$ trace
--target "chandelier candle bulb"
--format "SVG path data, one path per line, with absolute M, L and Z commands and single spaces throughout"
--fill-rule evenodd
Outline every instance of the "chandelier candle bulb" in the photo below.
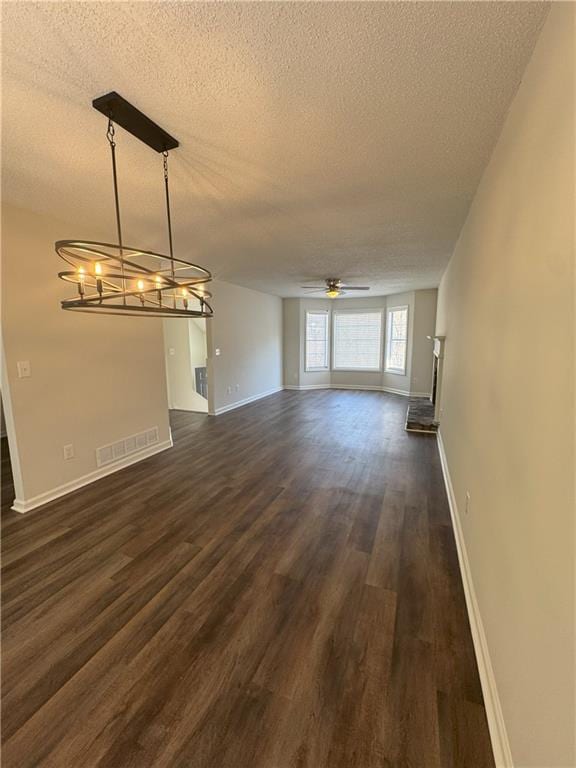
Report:
M 78 290 L 81 297 L 85 296 L 84 295 L 85 285 L 85 270 L 81 265 L 78 269 Z
M 145 288 L 145 284 L 143 280 L 139 279 L 137 282 L 137 287 L 139 292 L 140 292 L 139 296 L 142 306 L 144 306 L 145 302 L 144 292 Z
M 157 297 L 159 306 L 162 306 L 162 283 L 161 278 L 157 275 L 156 274 L 154 281 L 157 292 Z

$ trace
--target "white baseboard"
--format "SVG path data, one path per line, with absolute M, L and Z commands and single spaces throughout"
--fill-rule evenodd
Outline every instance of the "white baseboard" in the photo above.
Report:
M 513 768 L 513 760 L 489 652 L 488 645 L 476 596 L 463 533 L 440 430 L 437 434 L 438 447 L 449 504 L 470 625 L 479 672 L 496 768 Z
M 337 384 L 333 384 L 328 388 L 339 390 L 351 390 L 374 391 L 382 391 L 383 388 L 381 386 L 367 385 L 351 385 Z
M 284 385 L 283 389 L 290 390 L 302 390 L 325 389 L 357 390 L 374 391 L 381 391 L 406 397 L 430 397 L 430 393 L 409 392 L 404 390 L 381 386 L 365 385 L 353 385 L 327 384 L 325 385 L 319 384 L 313 385 Z
M 430 393 L 421 393 L 408 391 L 384 386 L 364 385 L 339 385 L 333 384 L 328 388 L 335 389 L 356 390 L 377 391 L 381 391 L 406 397 L 430 397 Z
M 46 504 L 120 470 L 165 450 L 172 447 L 173 443 L 171 435 L 168 440 L 155 444 L 114 463 L 105 465 L 94 471 L 29 499 L 15 499 L 12 506 L 13 511 L 23 514 Z
M 429 397 L 431 393 L 415 393 L 387 387 L 367 385 L 347 385 L 325 384 L 293 385 L 287 384 L 280 387 L 272 389 L 263 393 L 244 399 L 222 407 L 210 412 L 210 415 L 219 415 L 231 410 L 241 407 L 250 403 L 269 396 L 283 390 L 292 390 L 299 391 L 331 389 L 377 391 L 382 391 L 407 397 Z
M 408 391 L 398 389 L 389 387 L 384 387 L 384 385 L 381 389 L 381 390 L 388 393 L 395 394 L 407 397 L 411 397 L 411 393 Z
M 284 389 L 283 385 L 264 392 L 255 395 L 216 409 L 210 412 L 210 415 L 217 416 L 227 412 L 241 407 L 274 394 Z
M 288 390 L 311 390 L 326 389 L 330 389 L 331 387 L 328 383 L 327 385 L 321 384 L 313 384 L 311 385 L 284 385 L 283 389 Z

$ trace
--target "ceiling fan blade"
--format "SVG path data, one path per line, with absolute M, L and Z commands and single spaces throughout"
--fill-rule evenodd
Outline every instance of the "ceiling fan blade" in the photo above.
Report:
M 308 290 L 326 290 L 326 286 L 300 286 L 301 289 Z
M 344 285 L 340 286 L 340 288 L 348 290 L 370 290 L 370 288 L 365 286 L 353 286 Z

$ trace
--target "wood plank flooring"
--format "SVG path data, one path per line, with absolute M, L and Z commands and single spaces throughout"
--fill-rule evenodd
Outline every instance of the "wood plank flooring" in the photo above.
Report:
M 199 768 L 488 768 L 493 762 L 435 437 L 405 433 L 406 399 L 378 392 L 331 391 L 282 392 L 217 418 L 177 411 L 172 418 L 175 447 L 25 516 L 3 509 L 2 739 L 4 768 L 178 767 Z

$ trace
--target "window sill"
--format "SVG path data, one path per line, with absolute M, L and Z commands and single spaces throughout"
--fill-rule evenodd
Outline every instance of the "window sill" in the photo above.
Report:
M 394 374 L 392 375 L 406 376 L 406 370 L 402 371 L 403 370 L 393 369 L 388 369 L 388 368 L 384 370 L 385 373 Z

